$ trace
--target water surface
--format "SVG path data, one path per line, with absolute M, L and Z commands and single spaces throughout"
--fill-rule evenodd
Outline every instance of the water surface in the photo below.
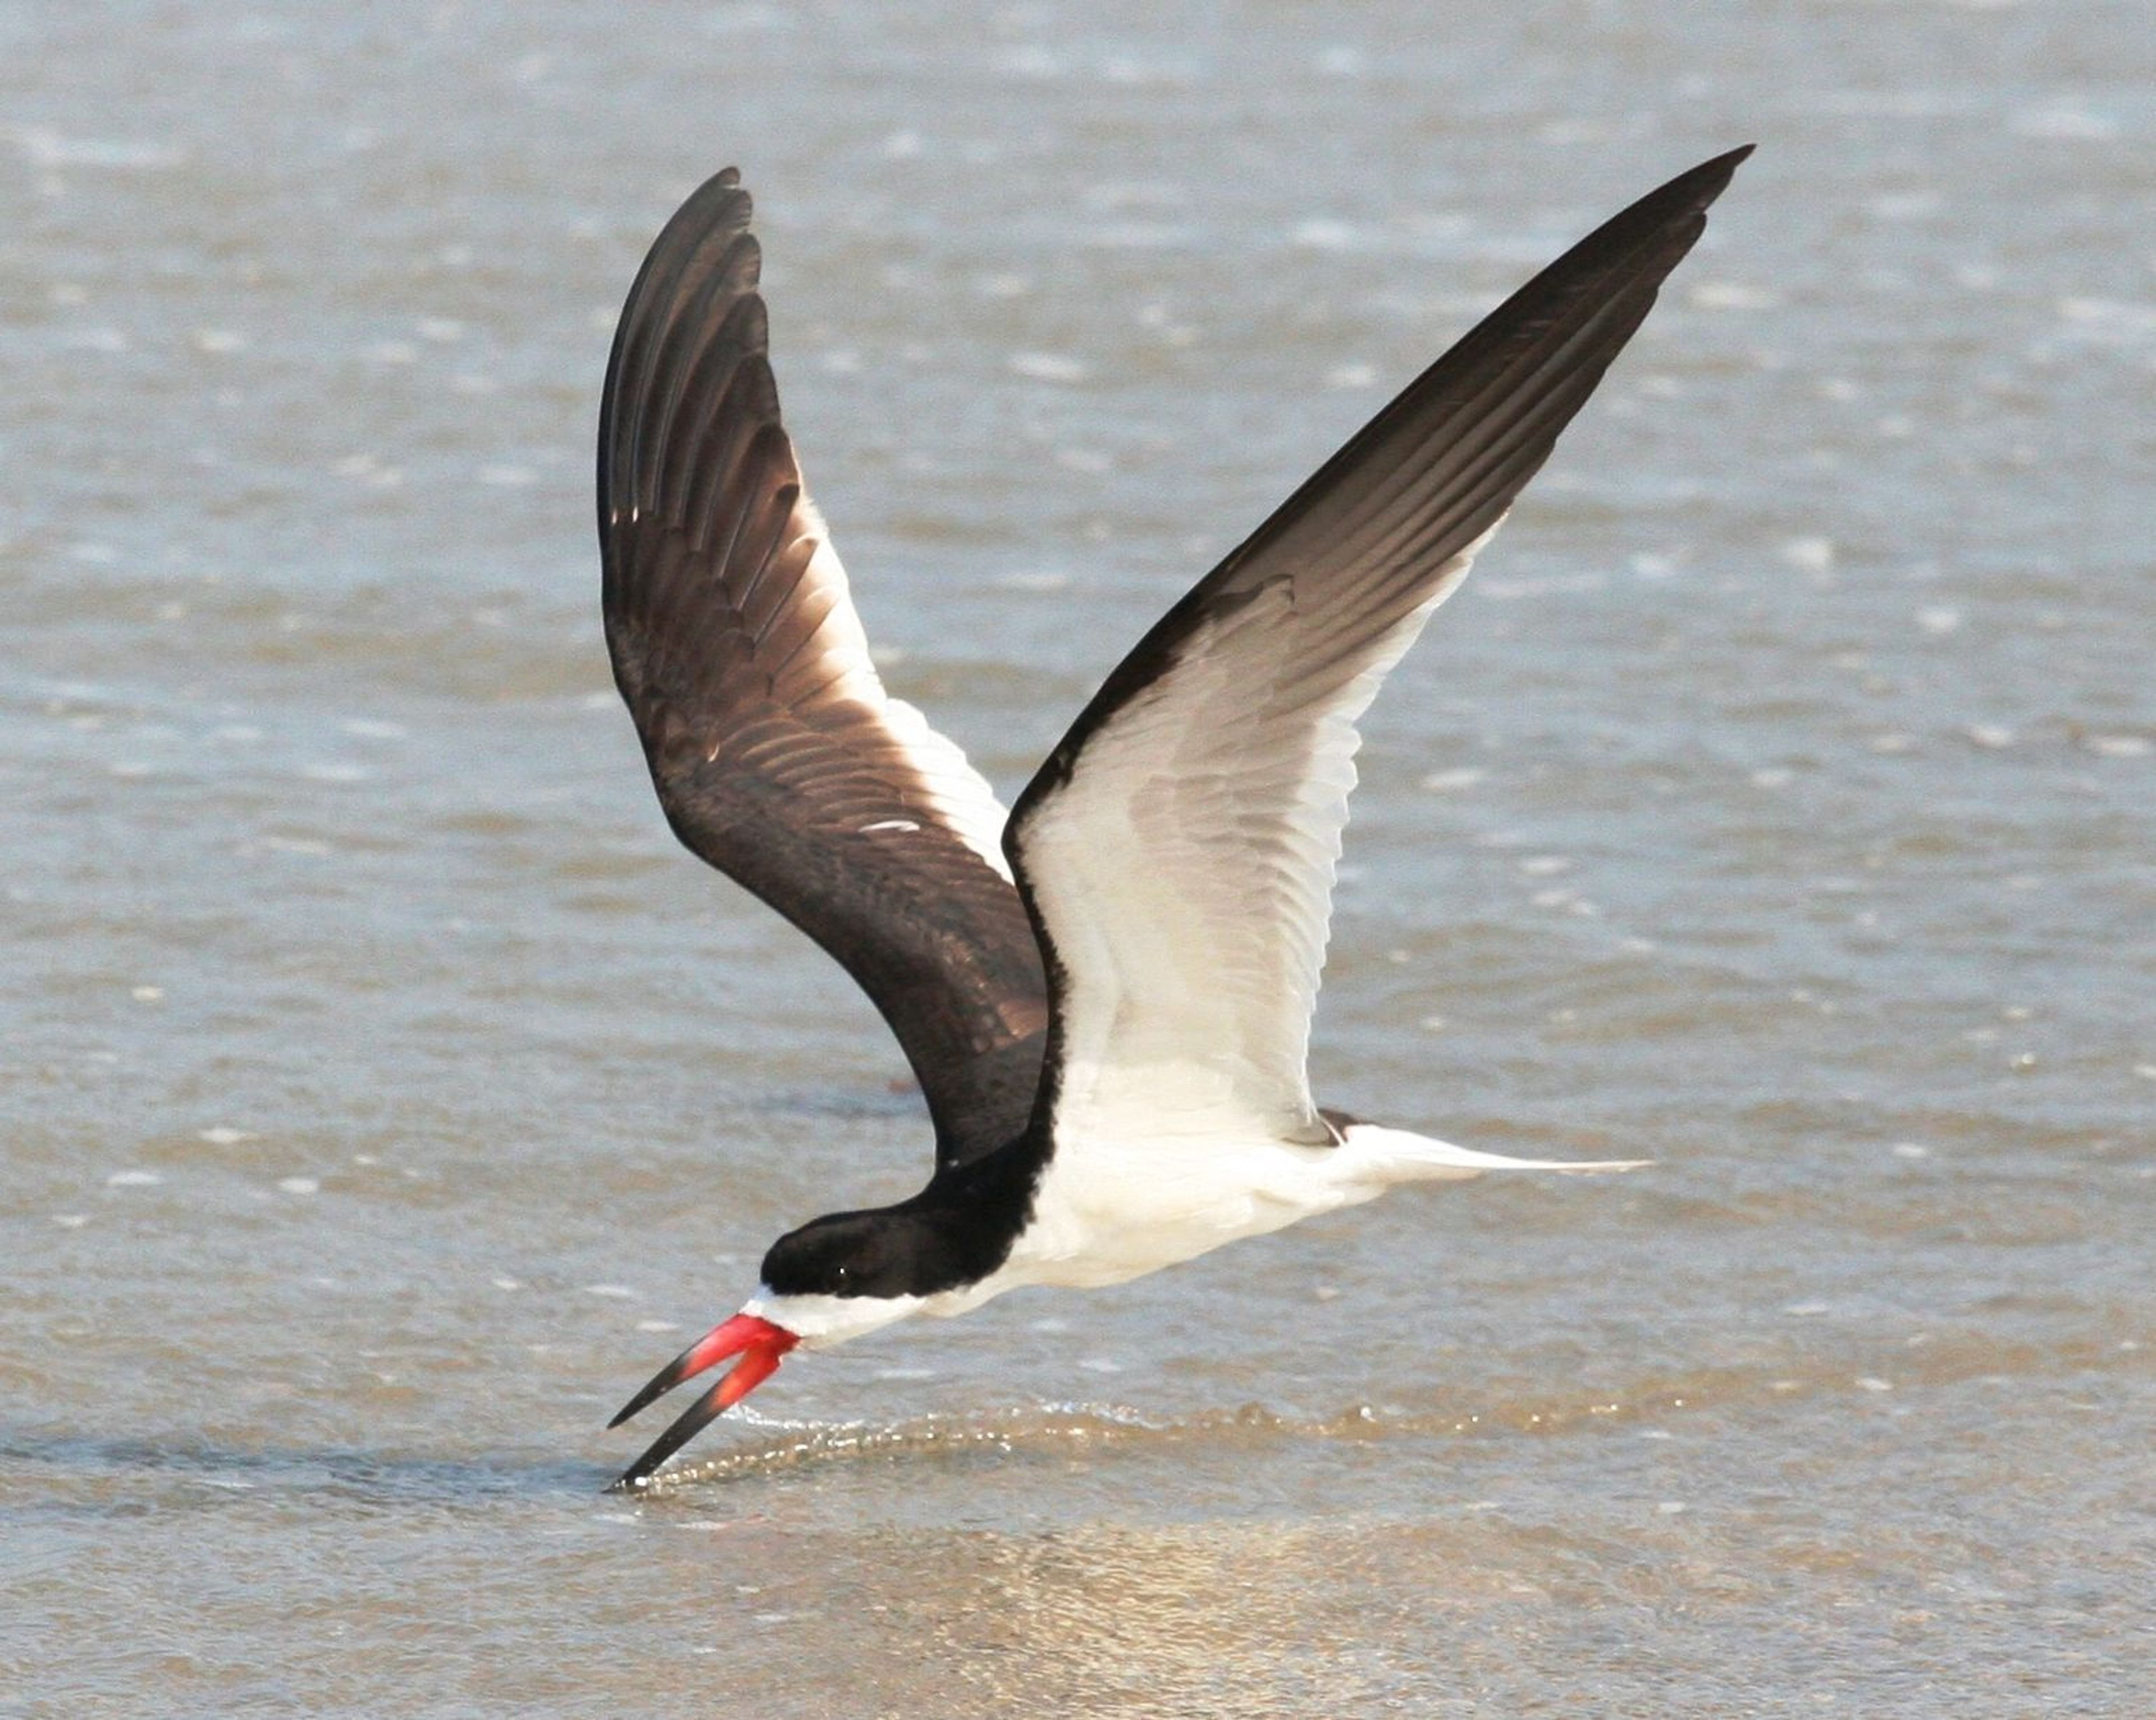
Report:
M 2143 1714 L 2156 1705 L 2152 1099 L 2149 392 L 2156 367 L 2156 60 L 2139 8 L 2102 4 L 1418 7 L 863 6 L 177 8 L 1 7 L 0 398 L 0 1712 L 36 1716 L 309 1714 Z M 1327 1100 L 1501 1152 L 1656 1158 L 1645 1174 L 1414 1191 L 1106 1293 L 1016 1295 L 967 1320 L 798 1360 L 648 1501 L 598 1492 L 639 1443 L 603 1422 L 650 1368 L 739 1302 L 772 1235 L 817 1211 L 903 1194 L 926 1171 L 927 1133 L 893 1045 L 834 967 L 671 843 L 608 683 L 597 620 L 589 444 L 611 321 L 649 236 L 693 182 L 736 160 L 760 198 L 781 388 L 888 675 L 1011 792 L 1152 617 L 1477 314 L 1591 224 L 1674 171 L 1746 139 L 1761 145 L 1635 345 L 1372 716 L 1315 1055 Z

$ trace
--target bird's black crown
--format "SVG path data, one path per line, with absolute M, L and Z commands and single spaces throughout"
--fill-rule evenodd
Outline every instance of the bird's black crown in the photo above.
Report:
M 948 1286 L 934 1283 L 930 1258 L 937 1252 L 930 1230 L 911 1214 L 888 1210 L 837 1214 L 816 1219 L 779 1239 L 766 1254 L 762 1270 L 762 1282 L 777 1294 L 892 1297 L 928 1294 Z
M 995 1155 L 940 1173 L 922 1194 L 891 1207 L 821 1217 L 779 1239 L 764 1257 L 762 1281 L 777 1294 L 886 1297 L 933 1296 L 977 1282 L 1000 1267 L 1030 1215 L 1033 1189 L 1042 1154 L 1023 1137 Z

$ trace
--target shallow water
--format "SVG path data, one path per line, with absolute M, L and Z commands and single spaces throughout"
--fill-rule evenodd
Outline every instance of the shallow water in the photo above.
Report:
M 1772 7 L 1084 8 L 1 8 L 1 1178 L 0 1713 L 1569 1714 L 2143 1714 L 2156 1706 L 2151 961 L 2150 384 L 2156 370 L 2156 49 L 2131 5 Z M 1106 1293 L 1016 1296 L 964 1321 L 798 1359 L 646 1501 L 597 1491 L 641 1443 L 603 1422 L 652 1367 L 737 1302 L 779 1229 L 917 1183 L 927 1142 L 893 1045 L 835 968 L 672 845 L 608 681 L 596 615 L 588 444 L 612 317 L 651 234 L 698 177 L 737 159 L 761 200 L 781 387 L 888 674 L 1013 793 L 1098 678 L 1168 602 L 1470 320 L 1592 223 L 1691 161 L 1748 138 L 1761 144 L 1636 344 L 1373 715 L 1315 1057 L 1327 1100 L 1495 1150 L 1658 1158 L 1644 1174 L 1414 1191 Z

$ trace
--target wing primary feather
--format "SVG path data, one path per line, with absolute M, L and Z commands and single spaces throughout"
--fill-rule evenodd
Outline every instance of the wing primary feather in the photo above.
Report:
M 674 416 L 654 482 L 659 491 L 681 496 L 685 521 L 695 521 L 709 506 L 713 480 L 725 473 L 738 454 L 732 439 L 747 439 L 778 415 L 777 395 L 762 356 L 768 334 L 762 299 L 752 296 L 737 302 L 726 313 L 716 333 L 695 354 L 696 376 L 683 384 L 682 395 L 692 404 L 689 417 Z M 713 449 L 706 439 L 712 419 L 721 416 L 732 434 L 722 453 Z
M 706 359 L 724 360 L 729 356 L 728 315 L 714 319 L 709 312 L 721 304 L 730 311 L 759 302 L 740 296 L 755 287 L 761 255 L 753 238 L 743 232 L 732 239 L 693 290 L 694 296 L 667 321 L 649 350 L 649 374 L 644 386 L 654 398 L 648 413 L 648 431 L 653 451 L 649 462 L 651 492 L 639 500 L 654 506 L 673 475 L 668 469 L 670 454 L 677 448 L 685 450 L 693 446 L 692 438 L 674 438 L 674 428 L 685 400 L 705 398 L 701 373 Z M 694 257 L 680 283 L 687 287 L 698 275 Z

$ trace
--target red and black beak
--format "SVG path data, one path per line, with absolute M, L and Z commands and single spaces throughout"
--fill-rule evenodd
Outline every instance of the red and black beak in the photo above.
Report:
M 708 1424 L 742 1399 L 777 1370 L 785 1353 L 799 1342 L 798 1335 L 757 1316 L 742 1312 L 719 1325 L 660 1371 L 609 1422 L 609 1428 L 619 1426 L 684 1381 L 737 1353 L 742 1359 L 665 1431 L 609 1487 L 608 1492 L 636 1488 L 657 1468 Z

